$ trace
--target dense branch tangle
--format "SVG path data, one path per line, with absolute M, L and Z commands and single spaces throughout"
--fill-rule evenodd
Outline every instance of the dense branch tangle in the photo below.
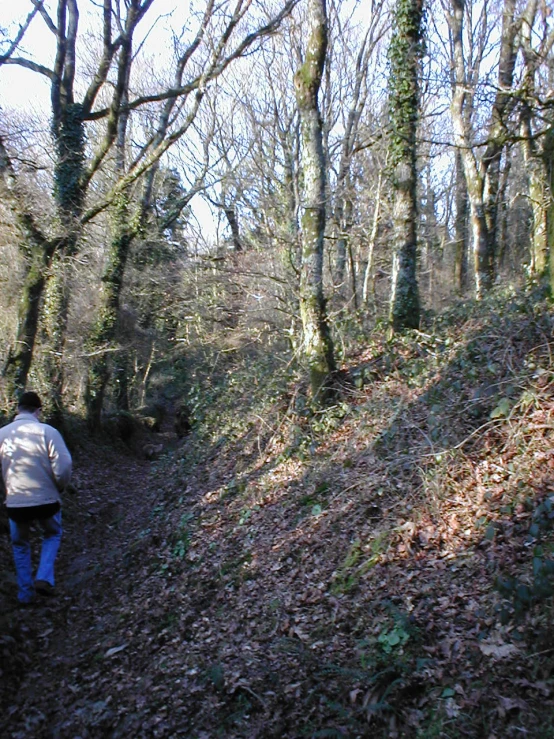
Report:
M 81 99 L 77 99 L 78 56 L 82 49 L 78 0 L 58 0 L 56 16 L 51 16 L 40 1 L 32 0 L 32 9 L 24 26 L 0 62 L 14 64 L 47 77 L 51 84 L 51 128 L 55 154 L 53 202 L 57 213 L 57 233 L 54 238 L 47 238 L 37 218 L 33 223 L 44 245 L 39 293 L 33 304 L 41 304 L 45 366 L 45 377 L 52 391 L 53 411 L 61 414 L 64 346 L 70 293 L 70 263 L 79 250 L 84 227 L 107 209 L 121 210 L 122 202 L 128 202 L 127 217 L 115 217 L 113 224 L 125 222 L 125 249 L 119 250 L 120 264 L 111 266 L 111 273 L 120 277 L 111 286 L 117 292 L 121 287 L 126 255 L 133 239 L 145 228 L 152 199 L 152 187 L 161 158 L 188 133 L 211 82 L 221 76 L 229 66 L 274 32 L 299 0 L 284 0 L 273 16 L 260 17 L 252 0 L 239 0 L 205 4 L 196 30 L 176 55 L 174 76 L 171 83 L 154 92 L 133 96 L 133 71 L 139 62 L 134 39 L 145 17 L 155 6 L 155 0 L 131 0 L 123 6 L 110 0 L 104 0 L 100 9 L 101 49 L 88 78 L 78 78 L 79 89 L 85 89 Z M 23 54 L 15 55 L 30 24 L 41 19 L 55 39 L 56 49 L 51 65 L 36 62 Z M 152 111 L 157 103 L 161 104 L 154 132 L 145 136 L 144 143 L 131 147 L 127 131 L 131 113 L 147 107 Z M 19 388 L 25 385 L 35 339 L 25 342 L 27 353 L 23 365 L 12 372 L 11 383 Z M 88 126 L 102 124 L 104 129 L 92 153 L 87 136 Z M 11 204 L 19 213 L 19 223 L 26 220 L 25 208 L 12 186 Z M 202 187 L 199 177 L 179 202 L 183 208 Z M 142 182 L 142 192 L 135 214 L 131 201 L 134 197 L 129 188 Z M 2 177 L 17 177 L 6 150 Z M 108 302 L 117 313 L 118 299 L 114 293 Z M 132 147 L 134 152 L 130 166 L 126 163 Z M 98 332 L 106 342 L 106 330 Z M 22 314 L 18 324 L 27 322 Z M 112 314 L 110 326 L 116 325 Z

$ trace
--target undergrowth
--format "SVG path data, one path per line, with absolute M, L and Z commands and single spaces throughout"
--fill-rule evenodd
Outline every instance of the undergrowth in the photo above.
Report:
M 515 736 L 521 727 L 527 736 L 540 736 L 540 725 L 552 722 L 552 640 L 549 633 L 554 589 L 554 451 L 552 445 L 554 397 L 553 310 L 541 288 L 533 285 L 522 291 L 498 291 L 481 303 L 462 303 L 440 315 L 427 315 L 421 328 L 389 339 L 383 326 L 345 343 L 334 403 L 325 409 L 311 408 L 299 368 L 269 353 L 234 354 L 205 397 L 196 389 L 196 414 L 203 420 L 181 456 L 169 463 L 193 497 L 194 525 L 170 539 L 185 563 L 192 557 L 195 578 L 208 577 L 236 617 L 247 613 L 251 638 L 263 644 L 273 670 L 280 670 L 279 689 L 259 673 L 253 706 L 283 702 L 295 722 L 280 721 L 282 736 Z M 178 533 L 182 510 L 173 518 Z M 213 623 L 224 623 L 214 610 Z

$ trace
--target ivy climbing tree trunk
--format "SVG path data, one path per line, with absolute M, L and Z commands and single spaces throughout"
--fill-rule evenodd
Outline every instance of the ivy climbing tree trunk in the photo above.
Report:
M 528 179 L 528 195 L 532 214 L 531 227 L 529 268 L 531 273 L 543 277 L 548 269 L 552 246 L 548 237 L 548 212 L 552 197 L 551 183 L 549 183 L 549 157 L 547 153 L 552 129 L 543 131 L 544 135 L 540 135 L 540 130 L 551 118 L 543 113 L 537 115 L 536 108 L 538 100 L 537 89 L 537 73 L 542 61 L 552 55 L 552 49 L 554 45 L 554 32 L 548 33 L 545 27 L 537 29 L 536 24 L 539 9 L 536 0 L 528 0 L 522 15 L 521 31 L 520 35 L 523 59 L 523 72 L 521 102 L 521 123 L 520 127 L 522 151 Z
M 111 219 L 111 237 L 108 247 L 106 261 L 102 278 L 99 312 L 87 342 L 90 355 L 86 392 L 87 420 L 92 431 L 99 431 L 105 392 L 110 376 L 109 354 L 114 348 L 119 315 L 119 307 L 124 275 L 130 246 L 140 226 L 139 218 L 135 218 L 134 224 L 130 223 L 129 212 L 129 195 L 127 189 L 121 191 L 110 209 Z M 122 42 L 120 62 L 118 70 L 118 86 L 121 90 L 120 103 L 122 107 L 127 106 L 132 55 L 133 33 L 136 24 L 132 13 L 130 13 Z M 130 115 L 127 108 L 117 115 L 115 159 L 115 174 L 117 179 L 122 179 L 126 170 L 127 129 Z M 151 182 L 147 179 L 146 187 L 151 186 Z
M 46 252 L 41 249 L 30 255 L 30 263 L 26 272 L 21 294 L 19 299 L 17 329 L 14 347 L 10 350 L 3 371 L 8 397 L 12 397 L 24 391 L 31 365 L 39 318 L 40 302 L 44 287 L 47 256 Z
M 70 300 L 71 273 L 84 229 L 99 214 L 112 207 L 117 212 L 128 196 L 130 186 L 142 177 L 146 182 L 144 203 L 150 203 L 149 188 L 153 184 L 160 158 L 190 130 L 209 84 L 265 37 L 271 36 L 296 5 L 299 0 L 282 0 L 273 17 L 263 16 L 262 25 L 243 24 L 243 19 L 257 19 L 254 3 L 207 0 L 202 17 L 191 14 L 198 21 L 197 32 L 176 61 L 174 83 L 148 95 L 129 97 L 129 70 L 134 61 L 130 43 L 133 32 L 155 4 L 155 0 L 101 0 L 88 8 L 91 23 L 96 15 L 100 28 L 101 46 L 92 70 L 85 40 L 79 38 L 79 0 L 55 0 L 48 4 L 32 1 L 36 9 L 21 27 L 17 38 L 19 42 L 34 17 L 41 20 L 54 39 L 55 51 L 49 67 L 38 62 L 14 43 L 7 54 L 0 56 L 0 64 L 15 64 L 49 80 L 51 93 L 51 126 L 53 146 L 54 176 L 52 203 L 56 218 L 41 226 L 27 210 L 22 189 L 18 195 L 10 180 L 17 179 L 8 159 L 0 167 L 0 179 L 11 191 L 10 202 L 32 258 L 28 259 L 28 283 L 21 304 L 20 333 L 5 368 L 19 386 L 25 385 L 39 324 L 42 354 L 39 362 L 45 382 L 42 390 L 50 415 L 61 419 L 65 357 L 64 352 Z M 161 109 L 158 129 L 142 143 L 140 153 L 116 182 L 104 178 L 100 187 L 90 186 L 114 161 L 110 156 L 118 135 L 120 117 L 150 104 L 159 105 Z M 112 246 L 120 255 L 128 251 L 130 234 L 126 231 L 112 234 Z M 175 218 L 199 189 L 202 176 L 200 172 L 197 182 L 175 207 Z M 88 78 L 81 97 L 77 99 L 75 76 L 77 66 L 82 71 L 81 85 Z M 86 130 L 94 120 L 95 141 L 86 142 Z M 84 48 L 86 62 L 78 64 L 78 52 Z M 243 25 L 248 26 L 248 32 L 241 36 Z M 106 305 L 113 304 L 107 296 Z M 121 217 L 116 214 L 113 223 Z
M 335 368 L 333 348 L 327 317 L 323 287 L 323 266 L 324 234 L 326 217 L 325 206 L 325 160 L 323 148 L 322 123 L 318 102 L 318 97 L 325 61 L 327 45 L 327 17 L 325 0 L 308 0 L 308 21 L 309 31 L 305 59 L 295 75 L 296 98 L 301 120 L 302 142 L 302 163 L 304 179 L 302 227 L 302 249 L 300 283 L 300 308 L 303 332 L 303 352 L 309 368 L 312 397 L 315 403 L 322 402 L 329 393 L 328 380 Z
M 46 292 L 42 314 L 42 337 L 44 352 L 43 369 L 48 388 L 47 405 L 48 415 L 59 424 L 63 421 L 63 404 L 64 354 L 70 295 L 70 272 L 72 260 L 77 253 L 81 228 L 80 222 L 84 201 L 84 162 L 85 132 L 81 106 L 72 102 L 72 95 L 67 92 L 64 104 L 60 103 L 61 97 L 54 101 L 53 135 L 56 149 L 56 162 L 54 174 L 54 195 L 61 235 L 49 269 L 46 284 Z M 55 88 L 52 96 L 60 95 Z M 67 96 L 71 101 L 68 105 Z
M 79 223 L 84 201 L 83 179 L 85 156 L 85 139 L 83 106 L 74 100 L 74 85 L 76 65 L 76 43 L 79 15 L 77 0 L 59 0 L 56 22 L 51 21 L 51 28 L 56 38 L 56 56 L 53 68 L 49 74 L 51 81 L 51 104 L 52 116 L 51 127 L 54 146 L 54 199 L 59 229 L 59 235 L 50 261 L 43 260 L 43 273 L 34 275 L 35 304 L 41 307 L 40 323 L 42 331 L 43 356 L 42 369 L 46 384 L 45 405 L 49 418 L 59 425 L 62 421 L 63 359 L 69 300 L 68 266 L 77 249 L 80 227 Z M 29 326 L 36 334 L 37 322 Z M 45 292 L 44 300 L 41 306 L 41 294 L 44 288 Z
M 417 192 L 416 135 L 419 110 L 419 64 L 423 49 L 423 0 L 397 0 L 394 24 L 394 30 L 389 49 L 390 71 L 389 81 L 390 135 L 390 164 L 392 173 L 394 236 L 393 272 L 390 309 L 390 324 L 393 331 L 419 327 L 420 303 L 416 269 L 417 255 Z
M 128 226 L 128 203 L 126 195 L 122 194 L 112 213 L 112 238 L 110 243 L 102 281 L 102 305 L 87 344 L 90 355 L 86 395 L 87 413 L 88 422 L 92 430 L 97 431 L 100 427 L 105 390 L 110 377 L 109 354 L 114 348 L 118 319 L 120 298 L 126 261 L 132 239 Z
M 56 241 L 47 239 L 39 229 L 24 197 L 19 191 L 18 182 L 4 142 L 0 137 L 0 193 L 3 203 L 11 212 L 21 234 L 20 249 L 26 263 L 25 277 L 18 305 L 17 324 L 17 331 L 14 344 L 10 349 L 2 370 L 2 375 L 5 381 L 8 397 L 12 398 L 25 389 L 32 360 L 39 319 L 40 303 L 42 296 L 46 277 L 56 245 Z

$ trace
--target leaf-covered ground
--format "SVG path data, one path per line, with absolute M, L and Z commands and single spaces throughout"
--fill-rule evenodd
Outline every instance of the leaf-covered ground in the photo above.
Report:
M 251 387 L 235 378 L 234 396 L 224 396 L 209 434 L 206 425 L 154 462 L 140 461 L 120 449 L 92 443 L 75 451 L 77 492 L 65 503 L 65 538 L 59 558 L 59 596 L 32 609 L 17 609 L 10 575 L 3 574 L 0 645 L 2 696 L 0 734 L 7 737 L 191 737 L 295 738 L 300 737 L 554 737 L 554 638 L 552 634 L 554 482 L 554 348 L 550 307 L 534 295 L 506 297 L 476 308 L 465 306 L 429 324 L 423 331 L 388 342 L 374 334 L 345 359 L 337 404 L 315 415 L 301 403 L 301 387 L 293 383 L 255 413 L 250 399 L 259 392 L 253 364 Z M 12 572 L 7 536 L 0 543 L 1 572 Z

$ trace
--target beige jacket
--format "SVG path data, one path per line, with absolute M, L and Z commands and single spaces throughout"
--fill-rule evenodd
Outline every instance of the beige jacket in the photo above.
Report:
M 0 457 L 3 481 L 6 491 L 6 506 L 11 507 L 24 507 L 42 505 L 60 501 L 60 492 L 70 481 L 72 466 L 72 459 L 60 433 L 55 428 L 40 422 L 33 413 L 21 412 L 16 417 L 13 422 L 0 429 Z

